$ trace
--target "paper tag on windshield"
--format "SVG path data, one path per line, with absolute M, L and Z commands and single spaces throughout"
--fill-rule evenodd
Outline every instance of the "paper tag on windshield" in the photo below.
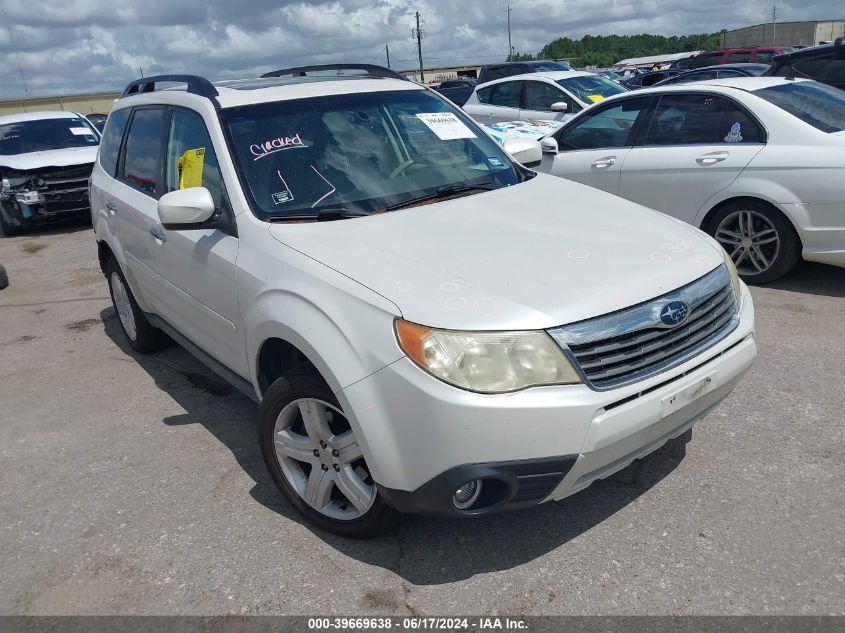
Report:
M 72 134 L 77 135 L 90 135 L 94 136 L 94 132 L 89 129 L 85 127 L 71 127 L 69 129 Z
M 604 96 L 597 94 L 590 94 L 592 95 L 587 95 L 587 99 L 592 103 L 596 103 L 602 101 L 604 98 Z
M 424 113 L 416 114 L 417 117 L 442 140 L 451 140 L 469 138 L 474 138 L 477 136 L 469 128 L 452 113 L 446 112 L 438 113 Z
M 179 182 L 179 188 L 183 189 L 202 186 L 202 178 L 204 162 L 205 148 L 195 148 L 184 152 L 178 162 Z

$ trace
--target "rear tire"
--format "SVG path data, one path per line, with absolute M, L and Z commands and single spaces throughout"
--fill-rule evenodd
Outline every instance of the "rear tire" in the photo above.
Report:
M 132 349 L 139 353 L 145 354 L 160 350 L 168 344 L 170 340 L 163 331 L 151 325 L 143 312 L 138 305 L 120 268 L 115 259 L 111 256 L 105 266 L 105 273 L 115 311 L 125 336 Z
M 370 475 L 355 434 L 342 412 L 335 396 L 322 378 L 307 370 L 294 369 L 275 381 L 265 393 L 259 412 L 259 440 L 265 463 L 276 485 L 290 503 L 312 523 L 329 532 L 350 538 L 371 538 L 391 529 L 399 519 L 399 513 L 385 503 Z
M 790 221 L 779 211 L 765 202 L 751 199 L 729 202 L 713 214 L 704 230 L 720 243 L 733 260 L 742 279 L 749 283 L 768 283 L 788 273 L 801 258 L 801 243 L 796 231 Z

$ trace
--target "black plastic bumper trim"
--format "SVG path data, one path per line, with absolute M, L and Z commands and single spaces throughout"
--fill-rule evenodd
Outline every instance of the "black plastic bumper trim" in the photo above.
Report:
M 550 494 L 571 469 L 577 459 L 577 455 L 515 461 L 468 464 L 452 468 L 435 477 L 413 491 L 407 491 L 388 488 L 377 484 L 380 493 L 388 504 L 403 513 L 459 517 L 478 516 L 502 510 L 535 505 Z M 452 503 L 452 496 L 459 487 L 474 479 L 493 480 L 487 484 L 487 490 L 494 489 L 494 498 L 485 503 L 483 492 L 481 499 L 483 506 L 459 511 Z

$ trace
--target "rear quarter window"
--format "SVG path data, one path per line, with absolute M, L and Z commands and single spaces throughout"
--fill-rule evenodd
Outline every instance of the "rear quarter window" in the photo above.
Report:
M 124 108 L 111 113 L 107 119 L 99 149 L 99 161 L 103 170 L 111 176 L 115 175 L 117 159 L 126 124 L 131 108 Z

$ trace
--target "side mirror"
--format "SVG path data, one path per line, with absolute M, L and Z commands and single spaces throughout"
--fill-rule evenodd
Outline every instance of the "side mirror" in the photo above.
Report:
M 162 225 L 176 229 L 183 225 L 195 225 L 206 221 L 214 214 L 215 206 L 211 193 L 205 187 L 194 187 L 170 192 L 160 198 L 157 204 L 157 210 Z
M 564 112 L 564 113 L 568 111 L 568 104 L 565 102 L 556 102 L 551 105 L 551 110 L 554 112 Z
M 541 139 L 540 143 L 543 154 L 555 154 L 555 155 L 559 153 L 559 147 L 557 142 L 554 137 L 546 137 Z
M 531 166 L 540 162 L 542 158 L 542 152 L 540 144 L 537 140 L 526 138 L 508 138 L 504 140 L 503 146 L 506 152 L 516 161 L 526 166 Z

